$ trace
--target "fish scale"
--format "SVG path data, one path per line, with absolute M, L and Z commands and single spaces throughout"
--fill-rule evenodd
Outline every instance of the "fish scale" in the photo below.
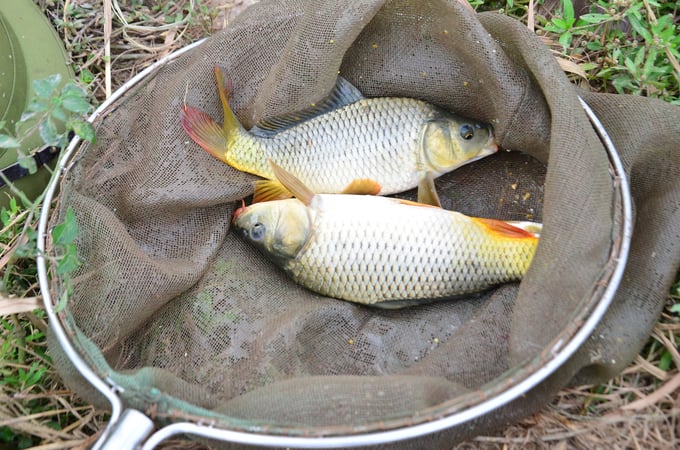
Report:
M 236 167 L 248 167 L 249 171 L 270 179 L 275 178 L 267 160 L 272 159 L 302 180 L 315 192 L 341 192 L 352 180 L 360 178 L 381 180 L 381 194 L 400 192 L 414 187 L 417 183 L 417 173 L 422 164 L 419 158 L 418 151 L 424 121 L 430 120 L 437 115 L 437 108 L 415 99 L 391 98 L 387 99 L 365 99 L 303 122 L 294 128 L 282 130 L 273 137 L 260 137 L 243 129 L 237 136 L 227 162 Z M 378 122 L 381 126 L 371 126 Z M 334 126 L 340 123 L 344 126 Z M 366 114 L 367 109 L 372 113 Z
M 180 118 L 183 127 L 193 140 L 217 159 L 239 170 L 266 178 L 256 183 L 254 198 L 259 201 L 290 197 L 290 193 L 275 181 L 268 161 L 281 165 L 317 193 L 366 193 L 387 195 L 419 187 L 419 198 L 433 204 L 438 203 L 432 179 L 499 150 L 490 126 L 457 116 L 428 103 L 413 98 L 399 97 L 364 98 L 356 88 L 340 76 L 330 95 L 309 109 L 266 120 L 247 131 L 239 122 L 228 104 L 229 92 L 225 91 L 221 71 L 216 68 L 215 72 L 225 121 L 221 127 L 208 115 L 188 105 L 183 105 Z
M 366 196 L 318 195 L 310 208 L 311 236 L 300 252 L 282 266 L 297 283 L 324 295 L 367 304 L 403 299 L 434 299 L 478 292 L 498 284 L 519 279 L 525 272 L 534 253 L 537 238 L 510 238 L 490 233 L 485 226 L 462 214 L 435 208 L 405 205 L 393 200 Z

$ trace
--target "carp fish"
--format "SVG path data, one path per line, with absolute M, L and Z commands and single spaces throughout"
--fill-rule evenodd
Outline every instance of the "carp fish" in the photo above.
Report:
M 387 308 L 396 308 L 477 293 L 499 284 L 521 279 L 531 263 L 542 226 L 532 222 L 509 222 L 468 216 L 429 205 L 387 197 L 334 194 L 314 194 L 293 177 L 277 168 L 277 178 L 298 197 L 244 206 L 235 211 L 232 223 L 237 232 L 283 270 L 297 283 L 320 294 L 357 303 Z
M 433 181 L 436 177 L 498 151 L 491 126 L 460 117 L 420 100 L 399 97 L 366 98 L 352 85 L 340 76 L 328 97 L 307 110 L 261 122 L 248 131 L 242 126 L 229 106 L 231 83 L 225 84 L 221 70 L 215 66 L 215 73 L 224 116 L 223 127 L 219 126 L 212 117 L 188 105 L 183 105 L 180 118 L 183 127 L 192 140 L 217 159 L 237 169 L 266 179 L 255 183 L 255 202 L 290 197 L 290 193 L 276 181 L 268 162 L 269 158 L 275 161 L 317 193 L 392 194 L 419 186 L 419 200 L 438 205 Z

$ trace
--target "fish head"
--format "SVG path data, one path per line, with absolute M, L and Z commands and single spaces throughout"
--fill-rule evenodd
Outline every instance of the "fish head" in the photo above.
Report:
M 311 234 L 311 221 L 308 208 L 296 198 L 258 203 L 240 208 L 234 213 L 232 224 L 236 231 L 248 242 L 277 264 L 283 266 L 289 259 L 293 259 L 308 241 Z
M 492 154 L 499 150 L 491 126 L 455 116 L 449 116 L 428 121 L 425 127 L 422 142 L 422 152 L 423 160 L 428 169 L 439 175 L 449 172 L 461 166 Z

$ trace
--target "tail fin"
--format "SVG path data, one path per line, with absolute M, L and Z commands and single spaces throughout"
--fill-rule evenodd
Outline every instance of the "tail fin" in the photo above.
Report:
M 228 164 L 227 157 L 228 146 L 229 144 L 242 127 L 241 126 L 229 105 L 229 98 L 232 88 L 230 80 L 225 83 L 221 69 L 215 65 L 214 70 L 218 91 L 223 109 L 224 122 L 221 129 L 214 119 L 201 111 L 187 105 L 183 105 L 180 116 L 180 120 L 184 129 L 191 138 L 206 151 L 216 158 Z
M 524 230 L 533 235 L 537 238 L 540 238 L 540 233 L 541 235 L 543 224 L 529 221 L 507 221 L 507 223 L 513 226 Z
M 539 237 L 537 232 L 542 228 L 542 225 L 531 222 L 509 222 L 495 219 L 477 218 L 470 218 L 474 221 L 485 226 L 489 231 L 503 237 L 510 238 L 530 238 L 535 239 Z
M 203 112 L 184 104 L 180 114 L 180 121 L 184 129 L 191 138 L 206 151 L 219 160 L 227 163 L 226 155 L 228 144 L 227 138 L 224 133 L 214 119 Z
M 218 90 L 223 109 L 224 122 L 223 125 L 224 135 L 228 137 L 242 126 L 240 124 L 229 105 L 229 100 L 232 90 L 232 84 L 230 80 L 224 81 L 223 73 L 218 66 L 214 66 L 214 71 Z

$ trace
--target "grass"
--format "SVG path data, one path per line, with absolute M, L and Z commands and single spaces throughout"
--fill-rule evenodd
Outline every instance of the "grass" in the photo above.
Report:
M 20 197 L 1 212 L 0 247 L 0 334 L 0 448 L 28 448 L 44 444 L 51 448 L 86 448 L 106 422 L 106 412 L 85 404 L 59 381 L 45 345 L 46 319 L 40 305 L 35 263 L 35 233 L 40 202 Z M 80 100 L 102 101 L 111 91 L 157 59 L 221 27 L 249 2 L 182 0 L 176 2 L 128 0 L 61 1 L 35 0 L 47 13 L 64 42 L 81 85 L 88 89 L 60 91 L 47 80 L 35 90 L 45 105 L 36 104 L 33 112 L 49 124 L 33 129 L 52 144 L 63 145 L 66 137 L 47 122 L 59 120 L 70 124 L 69 129 L 87 138 L 93 138 L 80 118 L 91 109 Z M 457 448 L 667 448 L 669 442 L 678 442 L 680 406 L 676 390 L 680 385 L 680 356 L 676 347 L 680 338 L 680 279 L 672 288 L 664 310 L 645 348 L 623 373 L 603 385 L 565 389 L 540 412 L 492 436 L 481 436 Z M 509 0 L 485 2 L 478 0 L 469 2 L 479 10 L 496 10 L 520 19 L 543 39 L 575 82 L 599 91 L 643 95 L 680 105 L 679 2 L 613 0 L 588 2 L 589 10 L 580 12 L 582 2 Z M 64 264 L 77 264 L 71 247 L 74 230 L 66 224 L 56 235 L 63 247 Z M 23 135 L 0 124 L 0 147 L 14 147 Z M 164 448 L 184 447 L 201 448 L 199 444 L 168 442 Z M 114 23 L 110 29 L 101 25 L 107 21 Z M 111 4 L 111 15 L 103 13 Z

